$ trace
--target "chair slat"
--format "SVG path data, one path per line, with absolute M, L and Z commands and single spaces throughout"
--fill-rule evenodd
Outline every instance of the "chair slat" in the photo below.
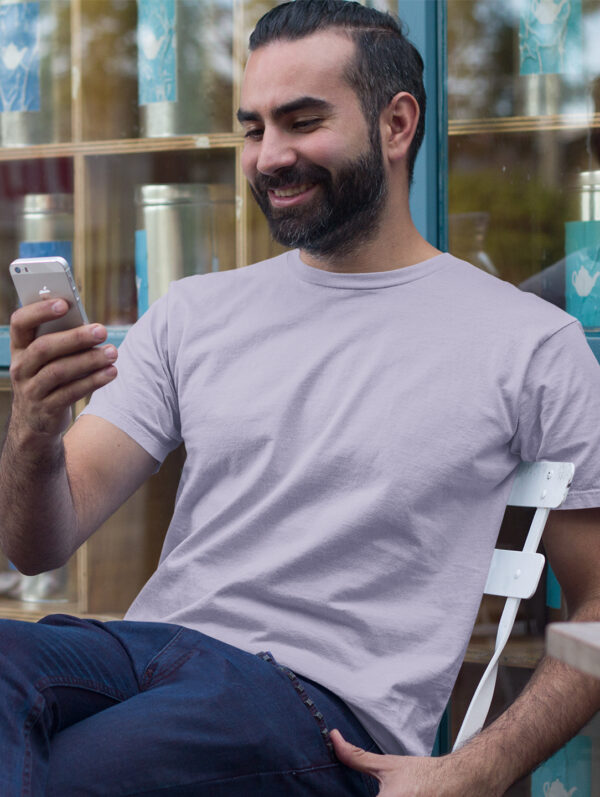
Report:
M 545 560 L 537 550 L 550 509 L 559 507 L 566 497 L 574 474 L 574 464 L 567 463 L 543 461 L 535 463 L 520 463 L 507 505 L 535 508 L 536 512 L 531 522 L 525 543 L 521 552 L 495 549 L 484 592 L 507 597 L 499 624 L 494 653 L 479 683 L 468 709 L 453 748 L 457 749 L 482 728 L 488 713 L 494 690 L 499 660 L 511 632 L 521 599 L 531 597 L 537 588 Z
M 531 463 L 523 463 L 519 466 L 508 502 L 512 506 L 557 508 L 565 499 L 574 474 L 574 465 L 570 463 L 561 463 L 546 461 Z
M 484 591 L 486 594 L 525 599 L 532 597 L 536 590 L 546 560 L 542 554 L 519 551 L 496 549 L 494 552 Z

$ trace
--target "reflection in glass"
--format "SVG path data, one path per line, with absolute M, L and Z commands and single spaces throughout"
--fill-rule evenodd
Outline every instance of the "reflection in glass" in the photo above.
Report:
M 583 223 L 581 175 L 600 170 L 600 47 L 600 2 L 596 0 L 509 0 L 505 4 L 489 0 L 448 0 L 449 199 L 451 245 L 456 243 L 453 220 L 469 214 L 487 213 L 489 223 L 484 250 L 501 277 L 581 315 L 569 297 L 570 293 L 588 290 L 595 272 L 581 264 L 565 273 L 568 248 L 581 250 L 590 246 L 591 227 L 587 227 L 585 248 L 569 223 Z
M 41 2 L 14 1 L 0 4 L 0 146 L 12 147 L 63 141 L 68 140 L 70 133 L 70 93 L 71 69 L 69 33 L 70 29 L 70 0 L 45 0 Z
M 229 129 L 232 117 L 231 100 L 232 62 L 231 3 L 226 0 L 137 0 L 138 78 L 141 134 L 148 137 L 185 135 Z
M 485 240 L 489 222 L 489 214 L 482 212 L 475 212 L 471 213 L 465 213 L 449 214 L 449 229 L 450 251 L 456 256 L 467 261 L 488 272 L 497 276 L 498 272 L 485 249 Z
M 181 183 L 177 184 L 149 184 L 139 186 L 136 191 L 137 221 L 135 235 L 135 258 L 138 316 L 142 315 L 155 300 L 167 292 L 170 282 L 185 276 L 222 270 L 234 267 L 234 252 L 230 246 L 235 222 L 234 185 L 224 184 Z

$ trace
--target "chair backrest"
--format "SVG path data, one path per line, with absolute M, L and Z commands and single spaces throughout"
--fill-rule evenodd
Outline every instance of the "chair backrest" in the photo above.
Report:
M 509 506 L 536 508 L 522 551 L 495 549 L 483 593 L 506 597 L 506 601 L 499 623 L 493 655 L 480 681 L 471 701 L 453 748 L 457 749 L 482 728 L 488 713 L 494 690 L 500 657 L 512 630 L 521 599 L 531 597 L 537 588 L 545 560 L 543 555 L 537 551 L 550 510 L 559 507 L 566 498 L 574 473 L 574 465 L 570 463 L 542 461 L 534 463 L 523 463 L 519 466 L 508 502 Z

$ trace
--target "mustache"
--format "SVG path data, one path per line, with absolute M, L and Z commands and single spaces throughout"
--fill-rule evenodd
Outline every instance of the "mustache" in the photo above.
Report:
M 280 170 L 270 175 L 259 173 L 254 177 L 254 187 L 259 191 L 264 193 L 269 190 L 278 189 L 286 186 L 307 183 L 314 183 L 330 181 L 331 177 L 330 172 L 323 167 L 313 164 L 302 166 L 294 166 Z

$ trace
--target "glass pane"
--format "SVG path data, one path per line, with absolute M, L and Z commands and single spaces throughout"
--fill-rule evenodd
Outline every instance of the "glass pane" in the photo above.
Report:
M 82 136 L 84 140 L 191 135 L 229 131 L 232 123 L 233 66 L 232 61 L 233 19 L 231 0 L 136 0 L 87 0 L 82 5 L 83 19 L 80 44 L 83 52 L 81 81 L 82 97 Z
M 15 147 L 67 141 L 71 138 L 71 5 L 69 0 L 44 0 L 38 3 L 18 2 L 2 3 L 0 7 L 0 49 L 2 56 L 0 71 L 0 142 L 3 147 Z
M 600 329 L 600 70 L 600 0 L 447 0 L 448 132 L 449 250 L 480 268 L 560 306 L 580 319 L 593 349 Z M 543 630 L 547 621 L 560 618 L 564 608 L 549 607 L 544 591 L 521 604 L 513 637 L 506 650 L 510 662 L 527 669 L 501 668 L 496 695 L 510 703 L 530 674 L 534 661 L 519 662 L 525 651 L 530 660 L 543 650 Z M 489 645 L 485 637 L 493 637 L 500 607 L 486 595 L 481 606 L 470 647 L 470 656 Z M 466 665 L 457 684 L 453 703 L 457 708 L 454 726 L 461 719 L 462 694 L 471 695 L 474 665 Z M 507 512 L 498 544 L 521 539 L 522 517 Z M 508 790 L 512 797 L 534 794 L 532 779 L 528 777 Z M 546 789 L 556 776 L 545 775 Z
M 600 52 L 596 46 L 600 29 L 600 3 L 596 0 L 510 0 L 504 4 L 490 0 L 448 0 L 449 198 L 449 249 L 486 270 L 541 295 L 578 316 L 589 330 L 600 326 L 600 283 L 595 283 L 600 261 L 594 249 L 599 241 L 600 204 L 595 198 L 600 193 L 600 140 L 598 133 L 600 90 Z
M 56 158 L 28 160 L 24 159 L 0 161 L 0 324 L 7 324 L 10 314 L 17 307 L 17 298 L 8 273 L 8 265 L 13 258 L 35 254 L 62 254 L 71 265 L 74 224 L 73 165 L 69 158 Z
M 8 322 L 17 302 L 7 265 L 17 256 L 63 255 L 71 266 L 90 320 L 108 324 L 110 339 L 119 344 L 128 328 L 167 288 L 171 281 L 188 275 L 239 267 L 282 251 L 271 240 L 268 229 L 247 188 L 239 165 L 243 139 L 235 117 L 249 34 L 259 17 L 276 3 L 272 0 L 43 0 L 39 4 L 19 0 L 0 2 L 0 363 L 0 370 L 9 365 Z M 26 580 L 4 559 L 0 559 L 0 614 L 42 612 L 44 600 L 68 601 L 70 611 L 122 613 L 155 566 L 185 452 L 173 455 L 150 484 L 140 489 L 87 544 L 84 553 L 53 578 Z M 9 414 L 10 387 L 5 371 L 0 416 Z M 140 555 L 133 566 L 128 555 L 132 544 Z M 390 0 L 375 0 L 376 4 L 394 8 Z
M 86 159 L 86 180 L 89 187 L 86 205 L 86 285 L 88 315 L 98 321 L 113 325 L 131 324 L 157 298 L 167 291 L 170 281 L 193 274 L 232 268 L 236 265 L 235 174 L 235 158 L 233 149 L 220 149 L 94 156 Z

